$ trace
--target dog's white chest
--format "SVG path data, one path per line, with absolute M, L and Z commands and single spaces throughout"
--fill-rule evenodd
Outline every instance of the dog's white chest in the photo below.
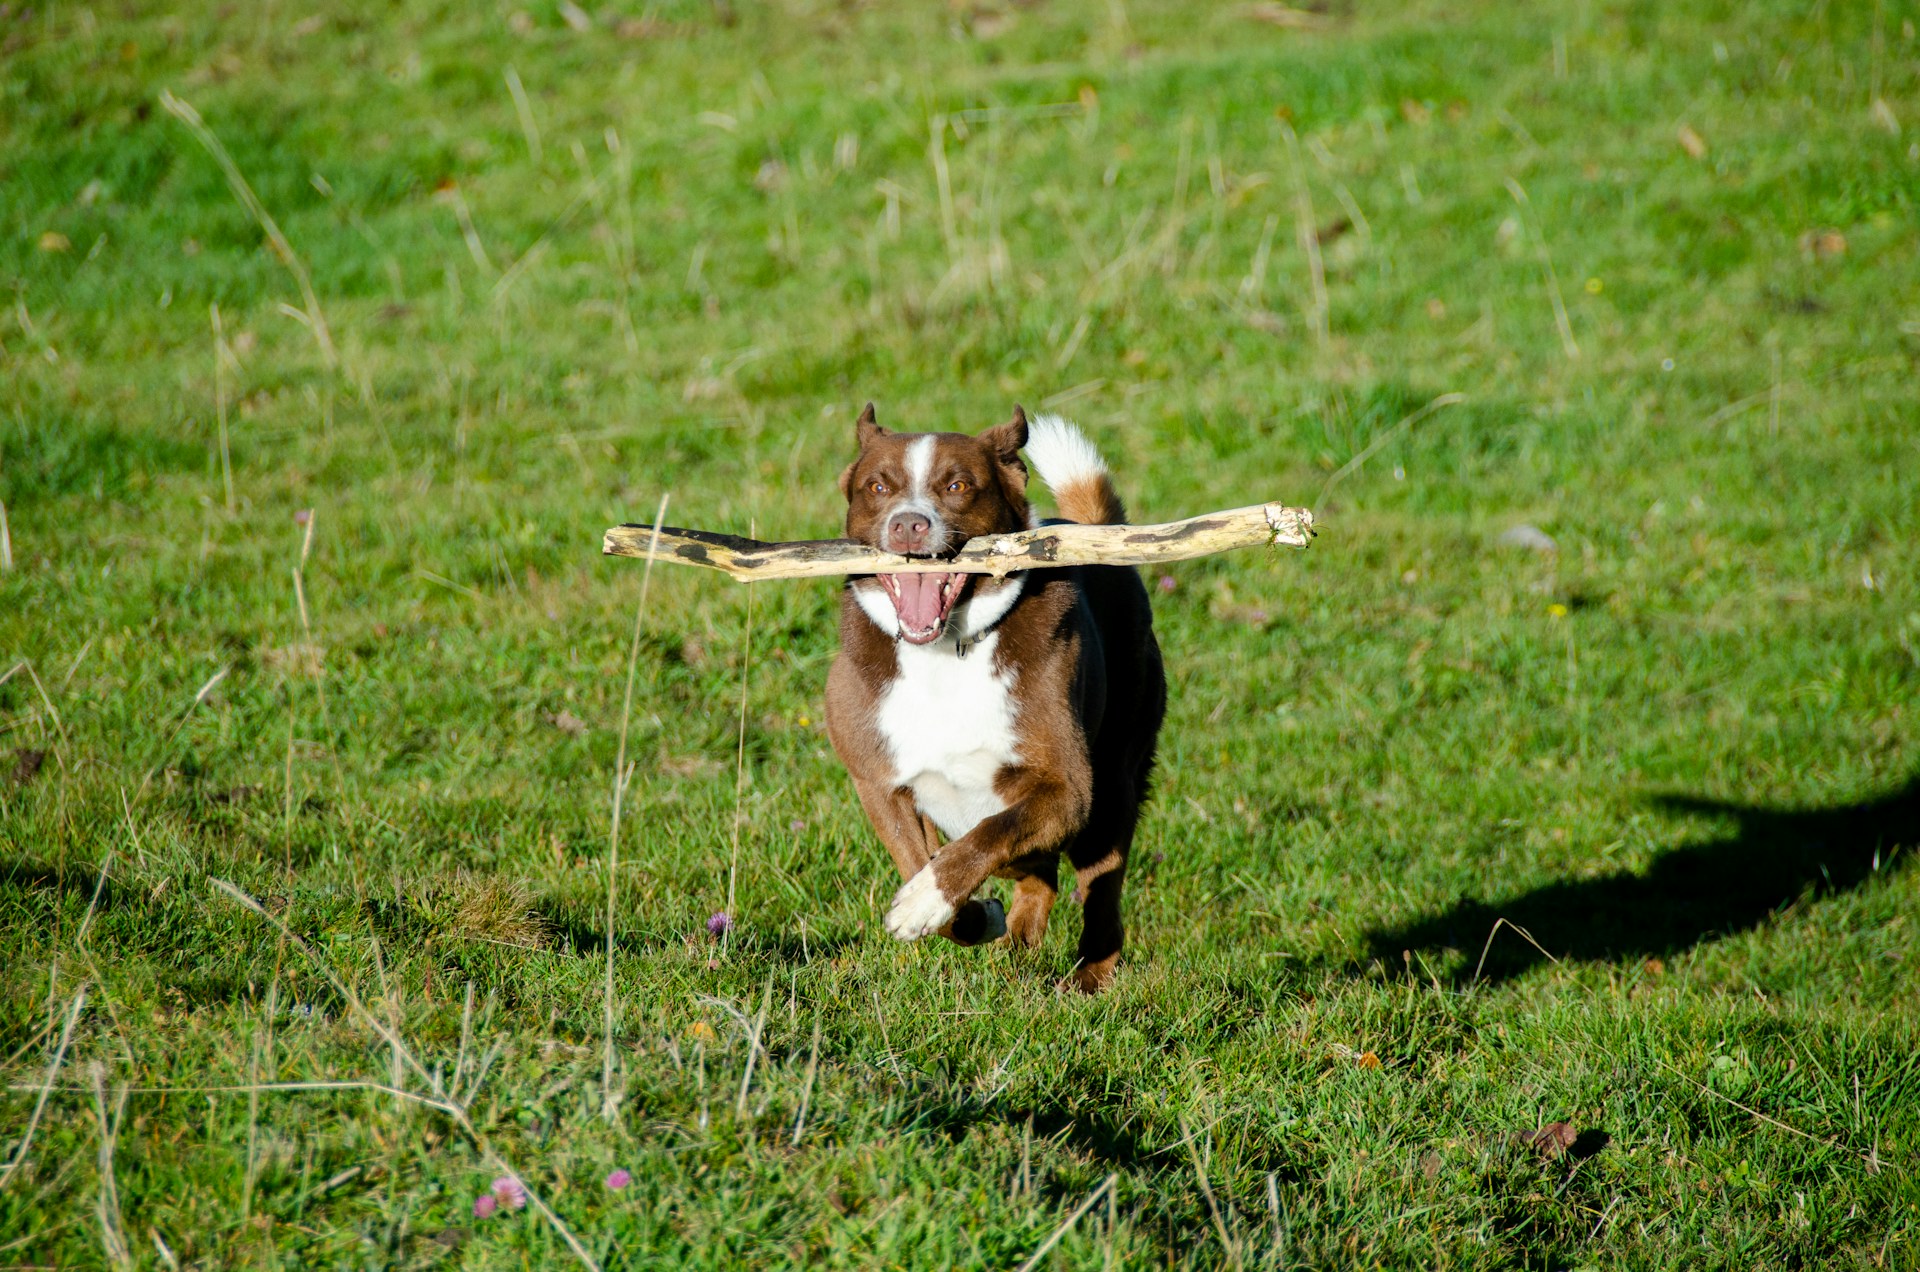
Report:
M 896 783 L 914 790 L 918 807 L 950 840 L 964 834 L 983 819 L 1007 807 L 994 789 L 994 780 L 1001 767 L 1017 762 L 1014 701 L 1010 677 L 996 672 L 993 656 L 998 634 L 989 633 L 961 659 L 948 639 L 926 647 L 896 644 L 899 673 L 879 702 L 876 723 L 892 755 Z

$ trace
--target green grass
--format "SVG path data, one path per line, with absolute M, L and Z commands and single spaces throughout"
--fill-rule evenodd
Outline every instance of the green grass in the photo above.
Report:
M 1110 1174 L 1117 1181 L 1048 1255 L 1052 1267 L 1902 1268 L 1920 1263 L 1920 971 L 1913 954 L 1920 830 L 1920 379 L 1920 81 L 1912 4 L 1346 4 L 1311 29 L 1281 29 L 1237 7 L 1127 4 L 472 6 L 7 8 L 0 32 L 0 485 L 13 559 L 0 584 L 0 1131 L 14 1156 L 78 993 L 87 993 L 22 1165 L 0 1188 L 0 1257 L 31 1264 L 193 1266 L 558 1266 L 572 1256 L 534 1211 L 472 1217 L 496 1170 L 447 1115 L 368 1090 L 235 1091 L 258 1082 L 395 1081 L 422 1093 L 373 1020 L 471 1099 L 471 1122 L 606 1267 L 1017 1266 Z M 1173 702 L 1127 899 L 1131 943 L 1117 988 L 1091 1002 L 1057 995 L 1079 921 L 1067 902 L 1037 957 L 891 942 L 878 920 L 895 882 L 821 730 L 835 592 L 656 571 L 638 648 L 615 940 L 617 1116 L 601 1117 L 606 857 L 639 566 L 597 557 L 604 525 L 649 519 L 666 491 L 675 523 L 793 538 L 832 533 L 854 413 L 870 397 L 891 427 L 987 427 L 1017 402 L 1074 414 L 1108 451 L 1136 515 L 1159 520 L 1278 496 L 1320 512 L 1314 549 L 1181 564 L 1154 591 Z M 202 142 L 160 104 L 167 89 L 196 108 L 308 269 L 338 360 L 324 356 L 297 283 Z M 742 678 L 748 689 L 735 932 L 711 941 L 704 923 L 727 902 Z M 1546 1158 L 1512 1136 L 1558 1120 L 1584 1135 L 1573 1156 Z M 312 956 L 210 881 L 258 896 Z M 1550 555 L 1500 541 L 1521 523 L 1554 537 Z M 1320 227 L 1323 311 L 1299 228 Z M 1444 392 L 1465 401 L 1385 435 Z

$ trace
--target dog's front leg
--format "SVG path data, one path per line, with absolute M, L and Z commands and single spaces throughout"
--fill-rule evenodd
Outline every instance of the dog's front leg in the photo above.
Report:
M 874 828 L 891 855 L 903 879 L 914 879 L 940 849 L 937 830 L 919 811 L 911 792 L 884 782 L 855 779 L 856 793 Z M 961 945 L 974 945 L 997 939 L 1007 931 L 1004 908 L 997 899 L 969 901 L 950 909 L 931 929 Z
M 944 847 L 899 889 L 887 917 L 888 930 L 901 940 L 913 940 L 939 930 L 954 918 L 957 909 L 991 876 L 1017 858 L 1055 848 L 1084 823 L 1088 812 L 1088 797 L 1063 781 L 1033 778 L 1021 784 L 1026 790 L 1008 808 L 981 821 L 973 829 Z

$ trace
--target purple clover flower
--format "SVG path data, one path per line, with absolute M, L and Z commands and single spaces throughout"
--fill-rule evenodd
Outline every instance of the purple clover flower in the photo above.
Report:
M 523 1183 L 511 1176 L 501 1176 L 492 1181 L 491 1194 L 501 1204 L 513 1210 L 523 1209 L 527 1203 L 527 1193 Z

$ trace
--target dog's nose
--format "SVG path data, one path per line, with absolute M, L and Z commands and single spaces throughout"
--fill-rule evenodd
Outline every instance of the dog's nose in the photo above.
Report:
M 912 511 L 901 511 L 893 514 L 888 520 L 885 539 L 885 545 L 888 550 L 902 554 L 925 553 L 927 547 L 931 526 L 929 518 L 923 513 Z

